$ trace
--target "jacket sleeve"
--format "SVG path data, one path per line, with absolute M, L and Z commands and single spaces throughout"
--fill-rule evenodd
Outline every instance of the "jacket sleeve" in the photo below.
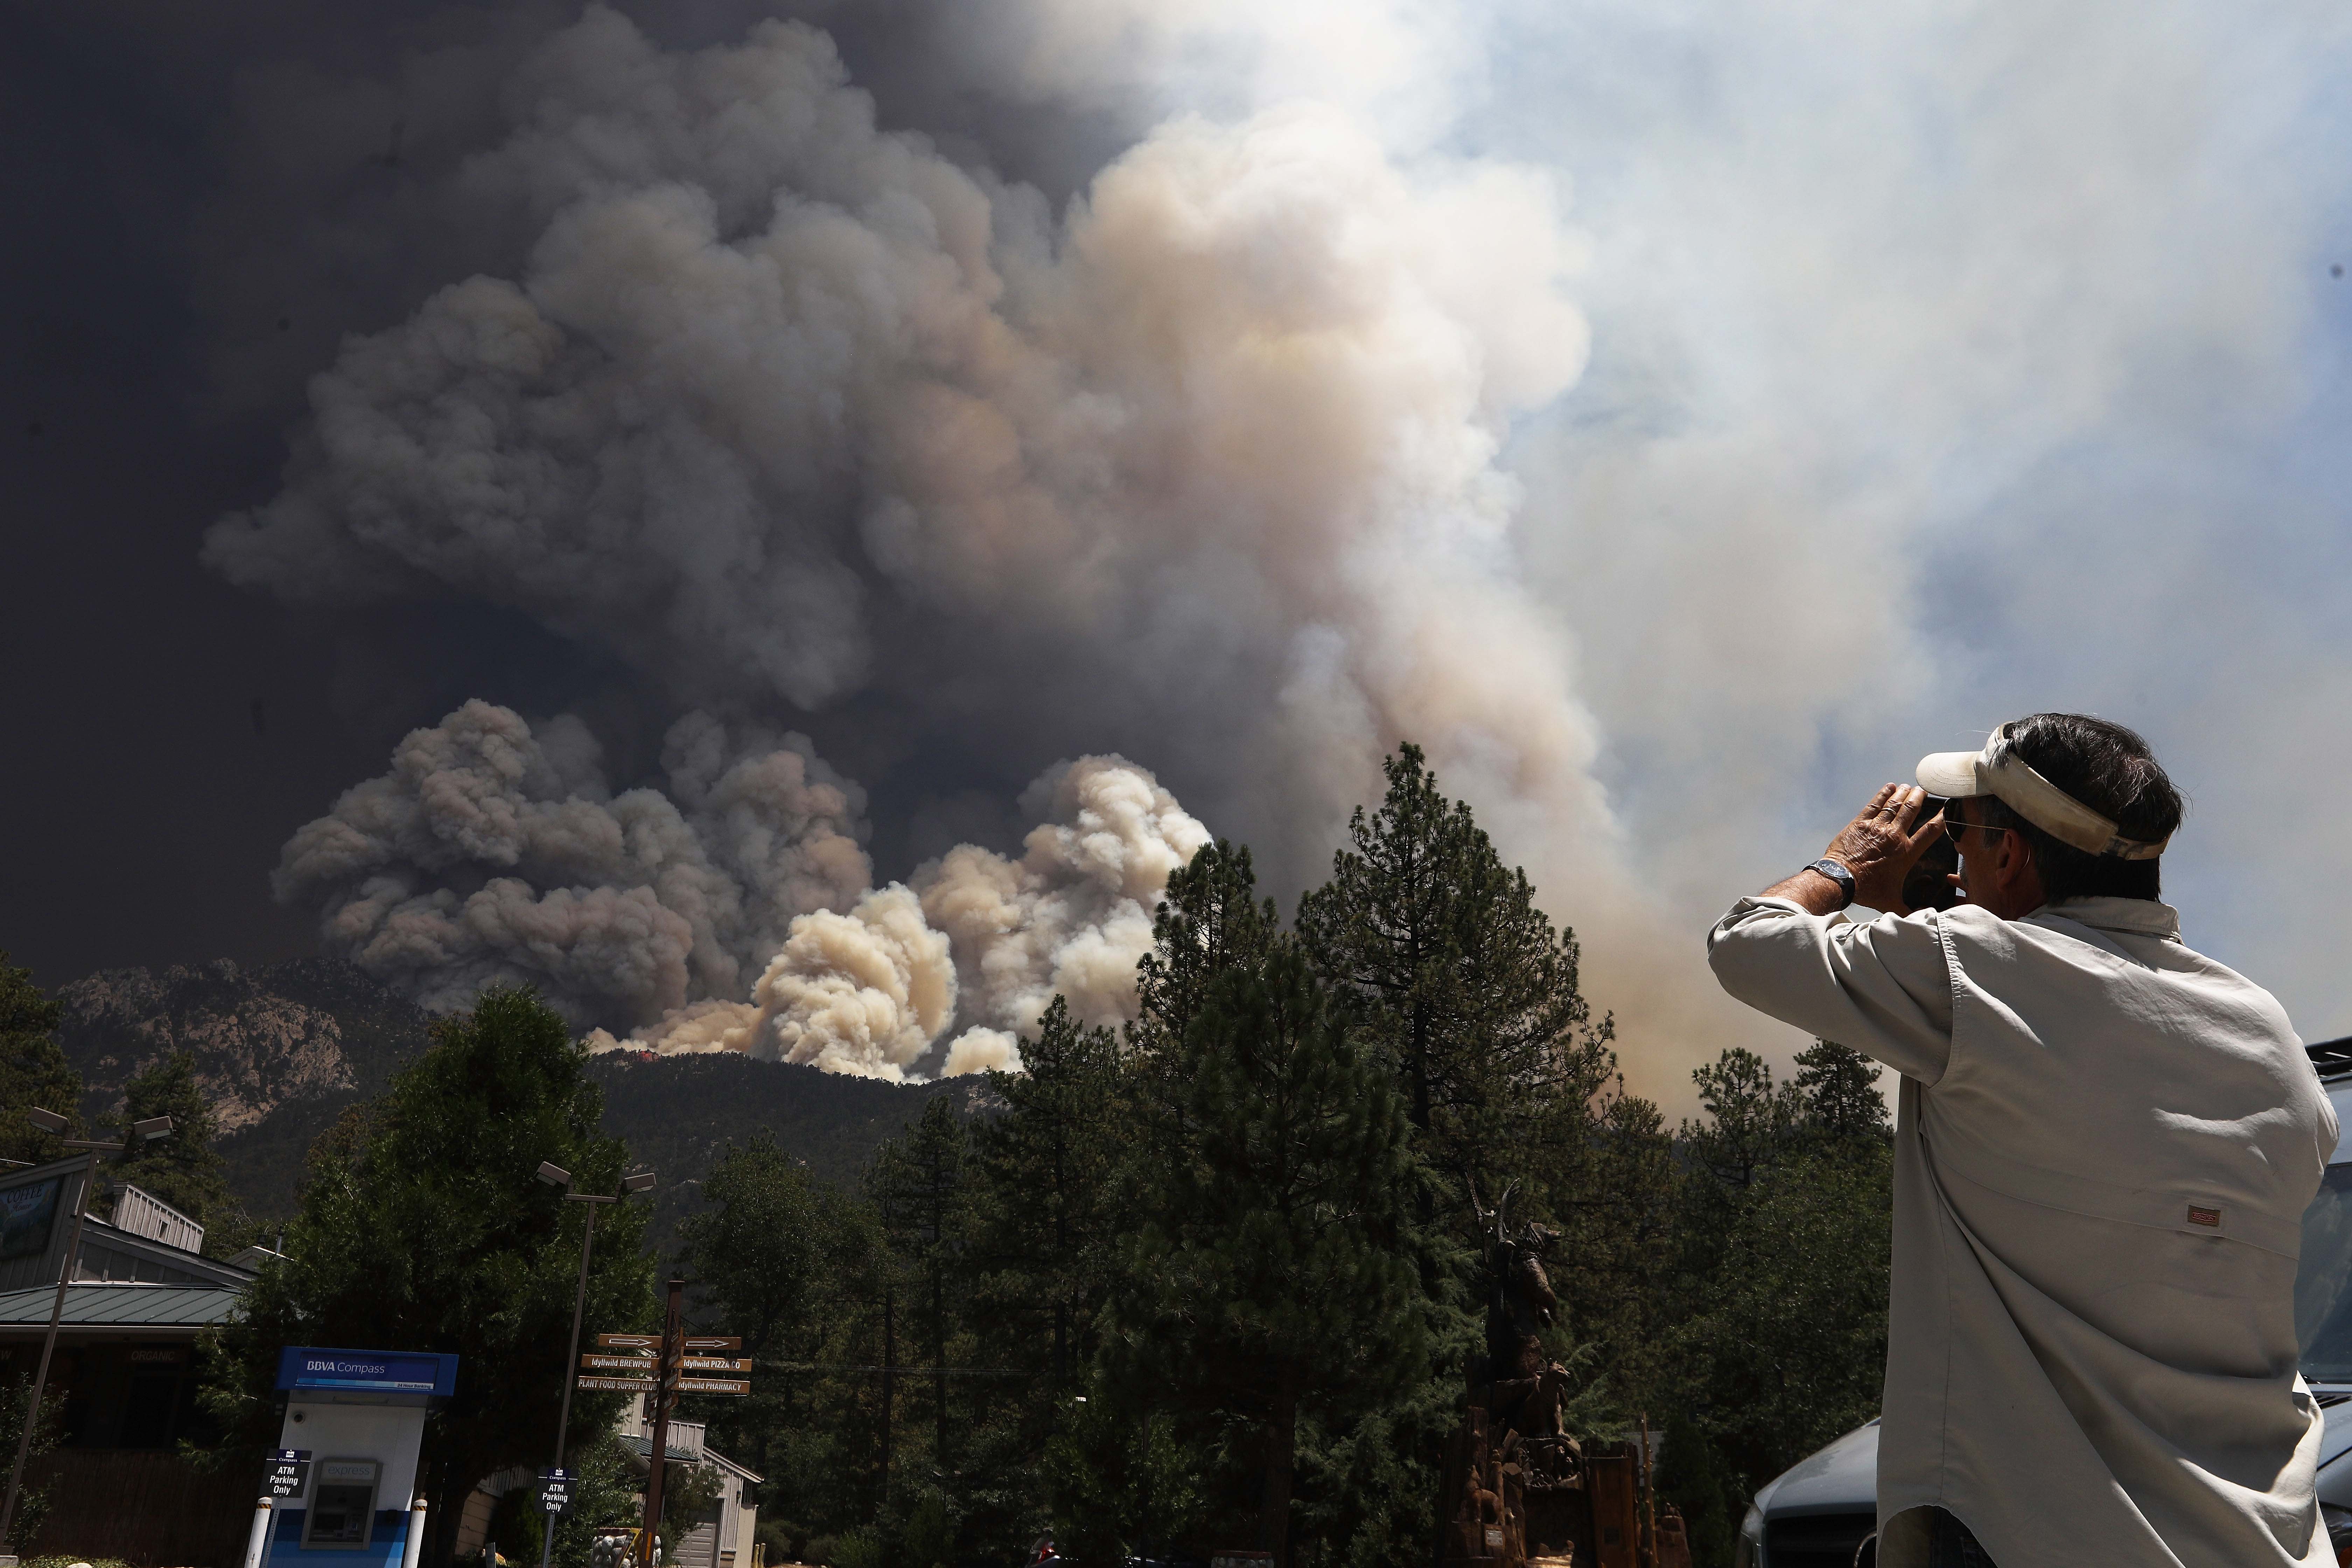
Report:
M 1866 1054 L 1908 1078 L 1931 1085 L 1942 1076 L 1949 1057 L 1953 1015 L 1952 983 L 1937 915 L 1932 910 L 1906 917 L 1884 916 L 1866 924 L 1810 914 L 1790 900 L 1753 897 L 1741 900 L 1716 924 L 1708 938 L 1710 967 L 1729 995 L 1786 1024 Z

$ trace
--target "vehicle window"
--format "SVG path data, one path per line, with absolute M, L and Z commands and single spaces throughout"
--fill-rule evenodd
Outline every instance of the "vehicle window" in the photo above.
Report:
M 2352 1163 L 2328 1166 L 2321 1189 L 2303 1215 L 2302 1253 L 2295 1289 L 2295 1320 L 2305 1376 L 2312 1382 L 2352 1383 Z

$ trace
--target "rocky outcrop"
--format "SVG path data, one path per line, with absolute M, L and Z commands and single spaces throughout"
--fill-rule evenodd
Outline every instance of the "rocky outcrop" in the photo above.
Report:
M 424 1049 L 427 1019 L 420 1010 L 351 966 L 331 960 L 304 959 L 248 969 L 226 959 L 193 966 L 101 971 L 64 987 L 58 994 L 67 1012 L 58 1037 L 68 1059 L 84 1075 L 86 1108 L 103 1116 L 118 1110 L 129 1080 L 173 1051 L 186 1049 L 195 1058 L 198 1082 L 214 1107 L 219 1133 L 228 1137 L 257 1126 L 289 1102 L 348 1098 L 379 1089 L 400 1061 Z

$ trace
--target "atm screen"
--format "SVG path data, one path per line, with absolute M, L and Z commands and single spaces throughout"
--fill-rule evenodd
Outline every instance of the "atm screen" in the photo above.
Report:
M 374 1461 L 329 1460 L 320 1464 L 314 1476 L 302 1543 L 309 1548 L 355 1548 L 368 1545 L 373 1520 L 378 1467 Z

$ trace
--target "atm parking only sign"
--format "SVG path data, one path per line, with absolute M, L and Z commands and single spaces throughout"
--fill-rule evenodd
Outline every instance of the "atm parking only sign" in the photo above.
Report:
M 265 1468 L 265 1495 L 275 1500 L 299 1496 L 307 1484 L 310 1468 L 311 1450 L 281 1449 L 274 1451 Z
M 551 1468 L 541 1470 L 539 1481 L 539 1503 L 542 1511 L 552 1514 L 566 1511 L 571 1506 L 576 1473 L 569 1468 Z

